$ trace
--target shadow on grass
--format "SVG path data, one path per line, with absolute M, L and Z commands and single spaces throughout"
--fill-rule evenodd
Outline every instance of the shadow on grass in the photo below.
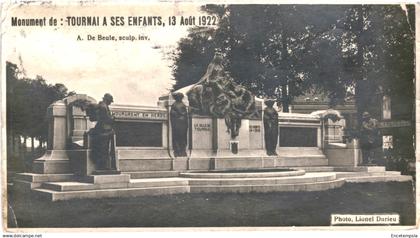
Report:
M 53 202 L 43 201 L 20 195 L 11 188 L 8 193 L 9 201 L 16 216 L 18 227 L 43 227 L 138 227 L 218 227 L 241 226 L 330 226 L 330 214 L 352 214 L 395 213 L 400 214 L 401 225 L 415 225 L 415 204 L 413 188 L 411 182 L 389 182 L 387 183 L 377 183 L 345 184 L 342 188 L 318 192 L 283 192 L 261 193 L 217 193 L 183 194 L 147 197 L 125 198 L 90 199 Z M 13 227 L 13 222 L 9 222 L 9 227 Z

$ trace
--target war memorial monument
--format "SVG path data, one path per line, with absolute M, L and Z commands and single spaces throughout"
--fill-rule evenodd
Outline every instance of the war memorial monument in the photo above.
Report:
M 223 56 L 216 54 L 203 77 L 194 84 L 160 97 L 155 107 L 112 104 L 115 99 L 107 93 L 99 103 L 93 98 L 86 95 L 77 94 L 55 102 L 48 109 L 49 126 L 47 152 L 33 162 L 33 173 L 17 173 L 15 181 L 17 186 L 41 199 L 53 201 L 82 198 L 129 197 L 187 193 L 234 192 L 319 191 L 337 188 L 346 183 L 394 181 L 409 181 L 413 178 L 394 171 L 387 171 L 381 166 L 361 166 L 362 156 L 358 139 L 344 138 L 345 121 L 339 111 L 330 109 L 306 114 L 277 112 L 274 100 L 257 98 L 244 87 L 235 83 L 223 67 Z

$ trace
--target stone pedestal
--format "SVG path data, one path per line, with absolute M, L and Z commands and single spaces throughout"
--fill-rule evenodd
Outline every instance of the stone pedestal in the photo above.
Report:
M 186 157 L 178 157 L 172 160 L 172 170 L 177 171 L 184 171 L 188 170 L 188 158 Z
M 172 160 L 169 156 L 169 152 L 167 148 L 163 148 L 157 147 L 158 148 L 144 147 L 117 147 L 116 153 L 117 165 L 118 170 L 125 172 L 153 171 L 170 171 L 172 167 Z
M 67 116 L 66 105 L 61 101 L 57 101 L 48 107 L 47 112 L 47 116 L 49 119 L 49 129 L 47 146 L 47 150 L 45 154 L 40 158 L 35 160 L 33 164 L 33 173 L 48 174 L 70 173 L 70 165 L 69 160 L 66 149 L 67 141 L 67 127 L 66 114 Z
M 91 122 L 84 111 L 79 107 L 73 106 L 72 104 L 74 101 L 81 100 L 87 101 L 92 103 L 96 103 L 96 100 L 84 94 L 75 94 L 77 95 L 70 96 L 62 100 L 66 104 L 67 114 L 67 132 L 68 144 L 72 146 L 76 144 L 80 144 L 83 140 L 84 133 L 94 126 L 95 122 Z
M 330 143 L 325 146 L 324 152 L 328 160 L 328 164 L 331 166 L 341 166 L 356 167 L 362 160 L 361 150 L 358 145 L 358 140 L 354 139 L 351 142 L 346 144 L 342 143 Z
M 72 170 L 77 176 L 86 176 L 90 175 L 94 172 L 95 168 L 95 164 L 94 163 L 90 158 L 91 150 L 85 149 L 81 150 L 74 150 L 68 151 L 68 154 L 70 158 L 70 162 Z
M 99 184 L 101 189 L 110 188 L 119 188 L 128 187 L 128 185 L 130 181 L 130 175 L 126 174 L 109 174 L 105 175 L 93 175 L 87 176 L 82 178 L 81 181 L 89 183 L 98 184 Z
M 189 170 L 207 170 L 212 167 L 211 158 L 214 157 L 217 149 L 215 142 L 217 138 L 217 134 L 215 121 L 216 119 L 200 116 L 192 116 L 189 131 L 189 148 L 187 152 L 188 153 L 190 152 Z
M 201 116 L 193 116 L 191 120 L 189 147 L 191 152 L 188 170 L 195 170 L 227 169 L 234 168 L 260 168 L 263 166 L 262 158 L 266 157 L 263 144 L 263 127 L 262 120 L 256 120 L 242 119 L 238 137 L 232 139 L 230 134 L 227 130 L 225 119 L 221 118 L 212 118 Z M 236 146 L 237 152 L 232 150 Z
M 121 174 L 121 171 L 115 170 L 96 170 L 92 172 L 92 175 L 117 175 Z
M 85 116 L 85 112 L 81 111 L 81 109 L 70 105 L 71 103 L 78 99 L 82 99 L 95 102 L 95 100 L 85 95 L 74 95 L 61 100 L 57 101 L 50 105 L 47 110 L 47 117 L 49 121 L 47 144 L 47 151 L 44 156 L 36 160 L 33 164 L 33 172 L 41 174 L 56 174 L 71 173 L 72 171 L 69 158 L 70 148 L 73 142 L 80 141 L 83 139 L 83 135 L 92 125 Z
M 45 174 L 61 174 L 70 173 L 71 169 L 70 168 L 70 164 L 68 156 L 66 150 L 47 150 L 45 154 L 40 158 L 34 161 L 32 169 L 34 173 Z

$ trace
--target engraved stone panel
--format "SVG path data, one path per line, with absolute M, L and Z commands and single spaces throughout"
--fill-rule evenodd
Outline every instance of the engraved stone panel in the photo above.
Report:
M 280 147 L 317 147 L 317 128 L 294 127 L 280 127 L 279 136 L 279 143 Z
M 121 121 L 115 122 L 116 142 L 116 146 L 121 146 L 144 147 L 162 147 L 162 123 L 158 122 L 136 122 Z

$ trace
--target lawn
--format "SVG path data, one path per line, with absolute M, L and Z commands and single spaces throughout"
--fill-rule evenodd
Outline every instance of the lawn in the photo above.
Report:
M 319 192 L 283 192 L 261 193 L 211 193 L 170 195 L 150 197 L 99 199 L 89 199 L 53 202 L 41 201 L 22 196 L 13 190 L 13 186 L 9 187 L 9 202 L 16 216 L 18 227 L 32 228 L 37 227 L 205 227 L 214 226 L 218 227 L 235 226 L 329 226 L 331 213 L 348 214 L 394 213 L 400 214 L 401 225 L 415 225 L 415 202 L 413 188 L 411 182 L 389 182 L 387 183 L 377 183 L 345 184 L 342 188 Z M 10 218 L 9 227 L 13 226 Z

